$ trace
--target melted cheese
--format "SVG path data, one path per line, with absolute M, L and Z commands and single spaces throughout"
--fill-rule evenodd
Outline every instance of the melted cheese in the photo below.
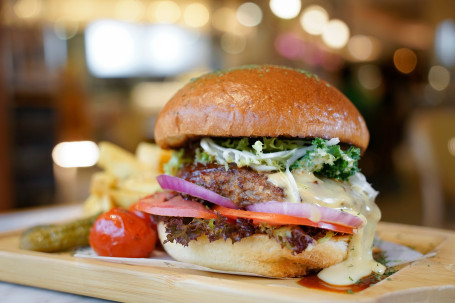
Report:
M 285 173 L 280 172 L 268 175 L 268 179 L 271 183 L 284 189 L 286 195 L 291 203 L 308 203 L 343 210 L 359 217 L 364 221 L 364 225 L 358 229 L 356 233 L 352 236 L 348 249 L 348 257 L 342 262 L 332 266 L 321 271 L 318 276 L 321 280 L 334 285 L 347 285 L 355 283 L 356 281 L 372 272 L 383 273 L 385 269 L 384 266 L 374 261 L 372 255 L 372 247 L 377 223 L 381 215 L 380 210 L 374 202 L 375 192 L 369 186 L 362 175 L 360 178 L 356 176 L 356 185 L 351 182 L 343 182 L 326 178 L 317 178 L 313 173 L 300 170 L 294 170 L 293 175 L 299 191 L 300 201 L 294 198 L 291 191 L 290 181 Z M 321 215 L 319 212 L 311 213 L 311 220 L 315 222 L 320 221 Z M 368 192 L 366 188 L 370 189 Z

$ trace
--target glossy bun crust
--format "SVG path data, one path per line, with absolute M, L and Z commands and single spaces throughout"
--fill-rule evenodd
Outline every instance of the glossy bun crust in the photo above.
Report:
M 221 239 L 210 243 L 206 236 L 201 236 L 195 241 L 191 241 L 188 246 L 168 242 L 162 245 L 167 253 L 176 260 L 224 271 L 248 273 L 270 277 L 283 278 L 299 277 L 341 262 L 346 258 L 350 236 L 334 236 L 329 240 L 319 244 L 297 255 L 292 255 L 291 249 L 283 248 L 279 243 L 265 235 L 257 234 L 243 239 L 233 244 L 230 239 L 225 241 Z M 162 244 L 166 237 L 165 226 L 161 221 L 158 225 L 158 235 Z
M 155 140 L 164 149 L 183 147 L 190 140 L 202 137 L 268 137 L 309 138 L 320 137 L 326 139 L 338 137 L 341 142 L 357 146 L 364 150 L 368 147 L 369 135 L 364 119 L 352 103 L 337 89 L 315 75 L 301 70 L 271 65 L 253 65 L 211 73 L 193 80 L 176 93 L 168 102 L 159 115 L 155 127 Z

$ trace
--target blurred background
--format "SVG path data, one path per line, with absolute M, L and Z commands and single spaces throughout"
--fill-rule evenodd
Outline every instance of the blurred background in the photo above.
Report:
M 455 228 L 455 2 L 450 0 L 367 0 L 363 1 L 307 0 L 233 1 L 198 0 L 178 1 L 137 0 L 3 0 L 0 7 L 0 211 L 82 202 L 88 197 L 90 179 L 96 168 L 98 141 L 109 141 L 133 152 L 141 141 L 153 142 L 153 128 L 157 113 L 170 96 L 191 78 L 213 70 L 247 64 L 271 63 L 301 68 L 314 72 L 340 89 L 354 102 L 366 119 L 371 135 L 370 147 L 361 161 L 362 172 L 380 193 L 377 202 L 383 213 L 383 220 L 411 224 Z

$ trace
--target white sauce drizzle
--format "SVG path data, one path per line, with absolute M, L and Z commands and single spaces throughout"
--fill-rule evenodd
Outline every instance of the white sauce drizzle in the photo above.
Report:
M 381 215 L 380 210 L 374 202 L 377 193 L 367 182 L 364 176 L 360 172 L 353 176 L 347 181 L 343 182 L 327 178 L 317 178 L 313 173 L 301 170 L 295 170 L 292 174 L 297 186 L 302 203 L 311 203 L 320 206 L 329 207 L 345 211 L 362 218 L 365 223 L 352 237 L 348 247 L 348 256 L 344 261 L 321 271 L 318 276 L 321 280 L 334 285 L 347 285 L 355 283 L 356 281 L 372 272 L 383 273 L 385 269 L 383 265 L 374 261 L 372 254 L 372 247 L 377 223 Z M 271 183 L 284 189 L 289 201 L 287 202 L 299 203 L 292 193 L 291 181 L 286 173 L 281 172 L 268 175 L 268 179 Z M 320 214 L 312 213 L 310 219 L 316 222 L 320 220 Z
M 240 166 L 247 165 L 258 171 L 274 171 L 276 167 L 268 163 L 264 165 L 260 160 L 277 158 L 287 158 L 285 172 L 271 174 L 267 177 L 271 183 L 284 189 L 288 202 L 297 203 L 308 203 L 343 210 L 361 218 L 365 223 L 352 237 L 348 249 L 348 256 L 344 261 L 321 271 L 317 276 L 326 282 L 336 285 L 349 285 L 372 272 L 381 273 L 385 270 L 384 266 L 374 261 L 372 257 L 372 246 L 376 225 L 380 218 L 380 210 L 374 202 L 377 193 L 367 182 L 363 174 L 359 173 L 353 176 L 346 183 L 326 178 L 316 178 L 313 173 L 301 170 L 290 171 L 291 165 L 314 146 L 309 146 L 288 151 L 263 154 L 254 154 L 250 152 L 221 147 L 208 138 L 202 138 L 201 147 L 209 154 L 215 157 L 218 163 L 223 165 L 234 161 Z M 310 219 L 316 222 L 320 220 L 321 214 L 317 211 L 312 211 Z M 339 143 L 339 138 L 328 140 L 327 145 L 334 145 Z M 344 160 L 353 163 L 353 159 L 344 156 Z

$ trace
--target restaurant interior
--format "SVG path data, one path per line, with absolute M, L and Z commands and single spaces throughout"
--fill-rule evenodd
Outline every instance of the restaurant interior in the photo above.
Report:
M 140 142 L 154 142 L 153 128 L 158 113 L 167 100 L 190 79 L 211 71 L 249 64 L 276 64 L 308 70 L 337 87 L 355 104 L 366 120 L 370 133 L 369 147 L 360 162 L 361 170 L 379 194 L 376 201 L 382 212 L 382 221 L 455 229 L 455 2 L 450 0 L 367 0 L 363 1 L 309 0 L 232 1 L 224 0 L 3 0 L 0 7 L 0 212 L 10 212 L 39 207 L 81 203 L 89 196 L 91 176 L 97 171 L 97 142 L 107 141 L 133 152 Z

